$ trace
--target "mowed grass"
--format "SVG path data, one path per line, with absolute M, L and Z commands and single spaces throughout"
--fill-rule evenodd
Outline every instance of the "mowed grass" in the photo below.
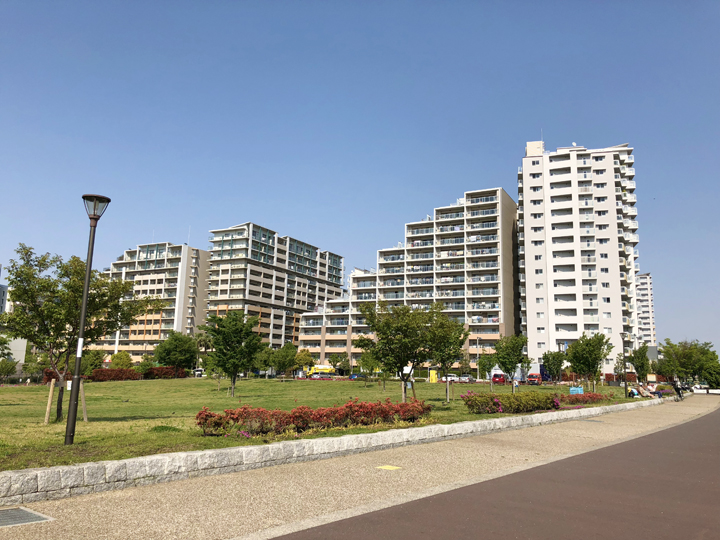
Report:
M 221 381 L 220 392 L 216 381 L 205 379 L 164 380 L 87 383 L 85 389 L 89 423 L 83 422 L 80 407 L 74 445 L 64 446 L 65 422 L 54 423 L 57 388 L 54 398 L 50 425 L 43 424 L 49 390 L 47 386 L 19 387 L 0 387 L 0 470 L 9 470 L 128 458 L 159 453 L 219 448 L 244 444 L 263 444 L 272 439 L 258 437 L 244 440 L 231 437 L 203 437 L 195 422 L 195 416 L 204 405 L 216 412 L 243 405 L 289 410 L 302 404 L 312 408 L 339 405 L 357 397 L 362 401 L 401 400 L 400 387 L 397 381 L 387 382 L 385 392 L 378 384 L 349 381 L 287 381 L 256 379 L 239 381 L 236 387 L 236 398 L 228 397 L 228 381 Z M 468 413 L 459 395 L 470 389 L 476 392 L 490 392 L 489 384 L 455 384 L 455 400 L 445 405 L 445 384 L 416 383 L 417 397 L 433 405 L 432 417 L 424 423 L 447 423 L 480 419 L 485 416 Z M 342 430 L 330 430 L 305 436 L 327 436 L 392 429 L 390 425 Z M 568 392 L 567 387 L 539 387 L 542 392 Z M 602 387 L 602 393 L 613 392 L 620 401 L 622 389 Z M 495 392 L 510 392 L 510 385 L 495 385 Z M 64 413 L 67 414 L 69 394 L 66 390 L 64 397 Z M 539 388 L 520 387 L 521 392 Z

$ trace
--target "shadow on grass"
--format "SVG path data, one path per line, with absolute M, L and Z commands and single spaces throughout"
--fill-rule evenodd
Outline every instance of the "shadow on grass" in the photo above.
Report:
M 110 417 L 96 417 L 98 416 L 88 415 L 89 422 L 122 422 L 140 420 L 174 419 L 183 418 L 189 418 L 194 417 L 194 415 L 182 416 L 184 415 L 144 416 L 132 416 Z

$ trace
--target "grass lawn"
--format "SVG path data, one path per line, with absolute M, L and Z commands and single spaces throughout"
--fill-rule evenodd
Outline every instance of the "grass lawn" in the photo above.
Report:
M 87 383 L 85 388 L 89 422 L 84 424 L 80 409 L 74 445 L 64 446 L 65 422 L 43 424 L 49 389 L 45 386 L 23 387 L 0 387 L 0 471 L 126 458 L 150 454 L 227 447 L 242 444 L 262 444 L 268 440 L 257 438 L 241 441 L 235 438 L 203 437 L 194 422 L 195 415 L 204 405 L 216 412 L 246 404 L 255 407 L 290 409 L 300 405 L 314 407 L 340 405 L 353 398 L 363 401 L 400 400 L 399 382 L 388 382 L 385 393 L 377 384 L 349 381 L 287 381 L 255 379 L 237 382 L 235 399 L 227 396 L 228 382 L 221 380 L 221 390 L 217 391 L 217 382 L 210 379 L 189 379 Z M 444 404 L 445 384 L 416 383 L 417 397 L 433 405 L 430 423 L 450 423 L 487 417 L 468 413 L 459 395 L 470 389 L 476 392 L 489 392 L 489 384 L 455 384 L 455 401 Z M 320 436 L 377 431 L 393 426 L 381 426 L 327 431 L 309 436 Z M 613 392 L 622 402 L 622 388 L 601 387 L 603 393 Z M 543 392 L 568 392 L 567 387 L 539 387 Z M 510 386 L 495 386 L 495 392 L 510 392 Z M 66 414 L 70 392 L 66 391 L 64 409 Z M 539 388 L 521 387 L 520 392 Z M 53 403 L 51 418 L 56 414 Z

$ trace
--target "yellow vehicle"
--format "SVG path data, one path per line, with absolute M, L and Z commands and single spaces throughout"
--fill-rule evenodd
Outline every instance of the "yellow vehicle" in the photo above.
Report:
M 328 365 L 316 365 L 311 367 L 307 372 L 308 377 L 316 373 L 320 374 L 337 375 L 333 367 Z

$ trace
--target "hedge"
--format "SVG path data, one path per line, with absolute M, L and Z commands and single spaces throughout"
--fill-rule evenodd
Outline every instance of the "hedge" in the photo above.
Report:
M 554 409 L 560 408 L 560 401 L 556 395 L 552 394 L 537 392 L 521 392 L 514 394 L 498 394 L 488 393 L 478 394 L 472 391 L 461 396 L 470 413 L 481 414 L 508 413 L 515 414 Z
M 119 381 L 130 380 L 140 380 L 142 375 L 133 369 L 106 368 L 104 369 L 94 369 L 90 378 L 93 382 Z
M 290 411 L 253 408 L 247 405 L 234 410 L 225 410 L 223 414 L 215 413 L 204 407 L 196 416 L 197 425 L 201 427 L 204 435 L 236 435 L 249 436 L 268 433 L 301 432 L 311 428 L 321 429 L 393 422 L 397 420 L 414 422 L 430 413 L 431 407 L 422 401 L 414 400 L 408 403 L 392 403 L 389 398 L 384 402 L 358 402 L 357 398 L 340 406 L 312 409 L 306 406 L 300 406 Z
M 153 367 L 146 372 L 144 376 L 145 379 L 170 379 L 175 378 L 175 368 L 171 367 Z M 183 369 L 177 369 L 177 378 L 187 378 L 187 370 Z

